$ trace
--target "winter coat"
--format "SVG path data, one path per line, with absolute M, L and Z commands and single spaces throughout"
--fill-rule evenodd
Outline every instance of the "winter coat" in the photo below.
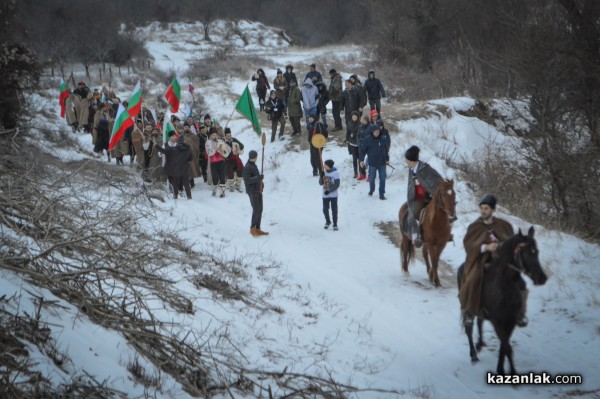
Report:
M 282 98 L 275 97 L 275 99 L 270 97 L 265 103 L 265 110 L 270 116 L 270 120 L 279 120 L 282 116 L 285 109 L 285 105 Z
M 185 144 L 186 144 L 190 147 L 192 154 L 192 159 L 189 163 L 189 177 L 192 178 L 200 177 L 201 173 L 199 165 L 199 158 L 200 154 L 199 149 L 199 140 L 198 136 L 190 131 L 189 133 L 184 133 L 183 135 Z
M 374 101 L 378 100 L 386 96 L 384 89 L 379 79 L 375 78 L 373 71 L 369 72 L 369 78 L 365 81 L 364 88 L 366 91 L 368 99 Z
M 318 104 L 318 91 L 317 87 L 313 84 L 312 80 L 307 78 L 304 83 L 302 90 L 302 95 L 303 107 L 306 112 L 313 108 L 316 108 Z
M 243 169 L 242 174 L 246 191 L 249 195 L 251 193 L 260 192 L 262 184 L 263 177 L 260 173 L 258 167 L 255 162 L 247 161 L 247 162 Z
M 366 91 L 361 83 L 357 81 L 357 82 L 354 86 L 358 94 L 358 108 L 363 108 L 366 106 L 367 102 L 367 98 Z
M 108 149 L 110 137 L 109 126 L 109 119 L 105 118 L 100 118 L 98 122 L 96 142 L 94 146 L 94 152 L 99 153 L 103 151 Z
M 290 81 L 292 80 L 296 81 L 296 84 L 298 84 L 298 79 L 297 81 L 296 75 L 293 71 L 292 69 L 292 72 L 287 72 L 287 69 L 286 72 L 283 73 L 283 77 L 286 79 L 287 89 L 287 94 L 289 94 L 290 85 Z
M 65 102 L 66 116 L 66 120 L 69 126 L 77 123 L 77 116 L 75 110 L 75 106 L 76 99 L 75 95 L 71 93 L 68 97 Z
M 124 135 L 115 145 L 111 151 L 111 156 L 117 158 L 119 158 L 129 154 L 129 142 L 125 139 Z
M 137 126 L 134 126 L 131 133 L 131 142 L 136 154 L 136 161 L 140 169 L 144 169 L 145 165 L 144 144 L 144 140 L 148 144 L 152 139 L 149 133 L 142 132 Z
M 497 241 L 501 242 L 505 241 L 514 235 L 513 227 L 507 222 L 494 217 L 491 224 L 485 224 L 481 218 L 472 223 L 468 228 L 463 241 L 464 246 L 467 256 L 464 268 L 461 287 L 459 294 L 459 298 L 462 310 L 474 316 L 479 315 L 481 311 L 480 306 L 483 280 L 484 268 L 485 263 L 490 262 L 492 254 L 487 251 L 481 254 L 481 245 L 492 243 L 491 232 Z
M 384 166 L 389 159 L 387 138 L 383 136 L 374 137 L 373 135 L 369 135 L 363 142 L 360 147 L 359 156 L 360 161 L 364 161 L 366 155 L 368 159 L 369 166 L 377 167 Z
M 340 185 L 340 176 L 338 170 L 334 167 L 327 171 L 323 170 L 323 175 L 319 177 L 319 184 L 323 186 L 322 198 L 338 198 L 338 189 Z M 324 178 L 327 184 L 325 189 L 329 192 L 327 194 L 325 193 Z
M 93 94 L 87 86 L 82 87 L 84 88 L 77 88 L 73 90 L 73 94 L 77 95 L 82 99 L 86 99 L 88 100 L 92 98 Z M 89 99 L 88 97 L 89 95 Z
M 319 97 L 318 101 L 317 110 L 320 114 L 326 114 L 327 110 L 327 105 L 330 101 L 329 93 L 326 86 L 323 82 L 319 82 L 318 81 L 317 86 Z
M 308 79 L 313 80 L 311 79 L 315 76 L 317 77 L 316 81 L 322 81 L 322 76 L 320 72 L 315 70 L 316 71 L 309 71 L 305 76 L 305 80 Z
M 369 124 L 363 125 L 359 120 L 359 125 L 357 131 L 357 141 L 356 141 L 359 148 L 363 145 L 362 144 L 368 136 L 372 135 L 373 130 L 373 126 Z M 355 111 L 353 111 L 357 113 L 359 112 Z
M 358 111 L 359 105 L 359 95 L 357 90 L 354 86 L 350 90 L 346 89 L 342 92 L 342 98 L 340 104 L 340 109 L 343 109 L 345 113 L 348 117 L 354 111 Z
M 342 97 L 342 81 L 341 77 L 342 76 L 337 73 L 335 73 L 331 78 L 330 82 L 329 91 L 329 95 L 332 102 L 337 102 L 341 101 Z
M 440 174 L 428 164 L 424 162 L 419 162 L 417 166 L 417 171 L 415 174 L 411 168 L 409 172 L 407 195 L 407 202 L 410 209 L 413 210 L 416 194 L 416 188 L 415 179 L 417 179 L 422 188 L 431 196 L 436 190 L 440 181 L 443 180 Z
M 354 147 L 358 147 L 358 137 L 359 129 L 361 125 L 359 120 L 355 121 L 351 119 L 346 123 L 346 142 L 350 145 Z M 357 116 L 358 114 L 357 110 L 352 113 L 356 113 Z
M 312 148 L 312 139 L 313 135 L 317 134 L 321 134 L 325 136 L 327 139 L 328 135 L 328 132 L 327 127 L 321 122 L 316 120 L 313 123 L 308 125 L 308 141 Z
M 192 149 L 184 142 L 184 138 L 181 136 L 176 145 L 172 147 L 166 143 L 164 148 L 158 145 L 155 147 L 157 151 L 163 153 L 166 158 L 164 168 L 166 176 L 189 177 L 189 163 L 193 158 Z
M 261 72 L 263 73 L 258 75 L 260 76 L 257 79 L 253 74 L 252 79 L 252 81 L 256 81 L 256 91 L 259 93 L 265 93 L 270 87 L 268 80 L 264 74 L 264 70 L 260 69 L 256 73 Z
M 275 90 L 276 97 L 280 99 L 285 100 L 286 93 L 285 92 L 287 87 L 287 83 L 286 79 L 282 76 L 280 79 L 280 77 L 276 77 L 273 81 L 273 87 Z
M 297 85 L 289 89 L 290 91 L 288 101 L 288 116 L 293 117 L 299 118 L 303 116 L 302 105 L 301 106 L 302 94 L 300 89 Z

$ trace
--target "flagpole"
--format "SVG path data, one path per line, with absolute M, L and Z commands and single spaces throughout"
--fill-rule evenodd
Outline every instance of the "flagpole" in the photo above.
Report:
M 261 175 L 264 175 L 264 156 L 266 140 L 266 134 L 263 132 L 261 136 L 262 148 L 261 170 Z M 264 182 L 261 181 L 261 194 L 264 188 Z
M 228 125 L 228 124 L 230 121 L 233 115 L 236 110 L 235 107 L 234 107 L 232 112 L 229 117 L 225 126 L 224 127 L 225 129 Z

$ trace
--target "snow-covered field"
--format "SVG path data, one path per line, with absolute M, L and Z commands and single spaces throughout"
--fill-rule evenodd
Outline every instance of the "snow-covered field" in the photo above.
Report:
M 433 100 L 423 105 L 432 109 L 430 116 L 400 121 L 392 138 L 391 163 L 396 169 L 387 182 L 387 201 L 367 196 L 368 184 L 355 181 L 347 149 L 332 141 L 324 148 L 323 159 L 333 159 L 341 175 L 339 206 L 339 231 L 323 230 L 320 187 L 312 175 L 304 137 L 268 143 L 265 148 L 265 181 L 263 227 L 271 235 L 254 239 L 249 233 L 251 207 L 246 194 L 230 193 L 223 199 L 211 196 L 209 187 L 199 182 L 192 191 L 192 201 L 172 200 L 156 205 L 162 209 L 162 223 L 178 227 L 180 236 L 195 243 L 197 249 L 218 248 L 222 256 L 245 258 L 247 263 L 257 267 L 267 258 L 278 261 L 287 288 L 273 291 L 269 302 L 279 305 L 285 312 L 276 316 L 248 310 L 240 303 L 209 304 L 189 283 L 180 283 L 197 308 L 207 309 L 196 316 L 172 316 L 174 320 L 200 330 L 212 323 L 227 323 L 231 339 L 238 344 L 249 363 L 266 369 L 313 373 L 328 371 L 343 384 L 401 391 L 404 397 L 431 398 L 502 398 L 597 397 L 600 393 L 600 293 L 600 247 L 567 234 L 535 226 L 541 261 L 550 279 L 543 287 L 530 287 L 528 328 L 516 330 L 512 338 L 517 371 L 583 375 L 583 385 L 487 386 L 486 373 L 496 368 L 498 343 L 489 323 L 485 329 L 488 344 L 474 366 L 469 360 L 467 340 L 460 326 L 455 271 L 466 257 L 461 242 L 468 224 L 478 217 L 477 197 L 444 161 L 444 153 L 472 162 L 487 145 L 501 146 L 513 138 L 504 136 L 494 127 L 478 119 L 460 115 L 455 111 L 470 108 L 475 100 L 467 98 Z M 441 258 L 450 267 L 441 267 L 442 288 L 434 289 L 429 282 L 422 261 L 410 265 L 410 276 L 401 273 L 399 249 L 383 234 L 379 224 L 397 221 L 398 208 L 406 199 L 407 173 L 403 161 L 404 150 L 413 143 L 421 147 L 421 158 L 456 182 L 458 220 L 453 227 L 455 243 L 447 246 Z M 66 310 L 45 312 L 55 338 L 75 359 L 74 371 L 83 369 L 136 398 L 143 394 L 143 388 L 129 380 L 125 364 L 134 351 L 121 336 L 76 316 L 78 310 L 60 300 Z M 155 26 L 144 31 L 149 35 L 148 47 L 161 69 L 183 71 L 187 64 L 183 48 L 172 44 L 184 40 L 163 40 L 181 30 L 161 31 Z M 204 94 L 212 115 L 224 125 L 234 106 L 234 101 L 212 93 L 217 89 L 229 92 L 236 99 L 249 81 L 235 79 L 191 83 Z M 50 292 L 38 290 L 13 273 L 0 272 L 0 294 L 23 293 L 22 310 L 32 311 L 33 303 L 26 290 L 56 300 Z M 295 63 L 298 76 L 305 74 L 313 56 L 331 53 L 331 49 L 285 49 L 280 54 L 268 56 L 282 68 L 289 62 Z M 246 147 L 244 162 L 250 149 L 260 150 L 260 141 L 248 122 L 235 113 L 228 125 Z M 166 389 L 156 397 L 184 397 L 188 396 L 170 376 L 164 376 Z M 55 381 L 61 381 L 64 373 L 48 361 L 41 361 L 37 367 Z M 531 224 L 513 216 L 500 205 L 498 215 L 510 221 L 515 228 L 527 229 Z M 61 149 L 65 161 L 91 156 L 90 152 Z M 360 48 L 342 46 L 334 53 L 359 56 Z M 390 394 L 361 392 L 357 398 L 394 397 Z M 81 147 L 91 152 L 91 138 L 79 134 Z M 389 114 L 407 108 L 399 104 L 383 104 Z M 338 65 L 344 77 L 355 72 L 350 66 Z M 265 49 L 254 43 L 250 51 Z M 448 112 L 434 112 L 440 107 L 447 108 Z M 266 70 L 272 80 L 275 70 Z

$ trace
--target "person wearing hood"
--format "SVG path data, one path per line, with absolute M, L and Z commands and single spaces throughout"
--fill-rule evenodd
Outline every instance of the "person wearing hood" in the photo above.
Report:
M 357 146 L 359 153 L 362 145 L 366 139 L 372 132 L 372 126 L 369 122 L 369 118 L 364 114 L 360 119 L 359 125 L 357 131 Z M 359 164 L 359 173 L 358 180 L 366 180 L 366 168 L 362 165 Z M 354 111 L 359 115 L 358 111 Z
M 317 114 L 317 110 L 319 99 L 318 89 L 313 83 L 312 78 L 306 78 L 302 90 L 302 99 L 304 111 L 306 118 L 306 126 L 309 130 L 309 116 L 312 114 Z
M 320 115 L 322 119 L 323 124 L 327 127 L 326 115 L 327 111 L 327 105 L 330 100 L 329 93 L 327 87 L 325 83 L 320 81 L 316 83 L 319 97 L 317 107 L 317 111 Z
M 350 79 L 353 83 L 354 87 L 356 90 L 358 94 L 358 100 L 359 98 L 358 107 L 358 111 L 361 116 L 362 116 L 364 107 L 366 106 L 367 102 L 367 97 L 365 89 L 360 80 L 356 74 L 350 75 Z
M 325 217 L 325 223 L 324 228 L 328 229 L 333 219 L 333 230 L 338 231 L 338 189 L 340 185 L 340 174 L 334 166 L 334 160 L 329 159 L 324 162 L 323 170 L 320 175 L 319 183 L 323 188 L 322 196 L 323 204 L 323 213 Z M 332 218 L 330 218 L 329 210 L 330 206 L 332 211 Z
M 331 132 L 343 129 L 340 115 L 341 109 L 342 91 L 343 89 L 342 84 L 342 80 L 341 75 L 334 69 L 329 70 L 330 77 L 329 96 L 331 100 L 332 104 L 332 114 L 334 121 L 334 127 Z
M 286 105 L 287 103 L 289 98 L 291 82 L 293 80 L 295 81 L 297 86 L 297 80 L 296 75 L 293 71 L 293 65 L 289 64 L 285 67 L 286 71 L 287 72 L 283 73 L 283 77 L 286 79 L 287 87 L 286 85 L 285 97 Z
M 270 88 L 268 80 L 266 77 L 263 69 L 259 68 L 256 73 L 252 76 L 252 81 L 256 81 L 256 91 L 258 95 L 259 99 L 260 111 L 263 111 L 267 92 Z
M 345 82 L 345 89 L 342 93 L 342 96 L 340 104 L 340 109 L 344 111 L 345 120 L 347 125 L 351 117 L 352 112 L 357 111 L 358 113 L 359 96 L 357 91 L 353 84 L 352 80 L 348 79 Z M 361 115 L 359 111 L 359 116 Z
M 155 149 L 166 156 L 164 168 L 166 174 L 172 187 L 173 191 L 174 199 L 178 198 L 180 186 L 184 186 L 185 191 L 188 199 L 192 199 L 189 175 L 189 162 L 193 160 L 193 155 L 190 146 L 185 143 L 185 138 L 183 135 L 179 136 L 175 145 L 172 145 L 173 137 L 175 137 L 175 132 L 169 132 L 169 139 L 172 144 L 166 143 L 162 148 L 154 138 Z
M 92 130 L 89 129 L 89 105 L 92 98 L 93 94 L 85 82 L 81 81 L 77 84 L 77 88 L 73 90 L 76 100 L 74 101 L 76 109 L 76 113 L 78 122 L 78 129 L 83 129 L 88 132 Z
M 370 189 L 368 195 L 372 196 L 375 189 L 375 180 L 378 173 L 379 175 L 379 196 L 380 200 L 386 200 L 385 194 L 386 166 L 389 161 L 389 150 L 388 137 L 380 135 L 380 127 L 377 125 L 372 125 L 372 134 L 367 136 L 360 148 L 359 156 L 360 160 L 360 165 L 365 169 L 365 157 L 368 157 L 369 177 Z
M 386 97 L 385 91 L 379 79 L 375 78 L 375 74 L 372 69 L 368 74 L 368 78 L 364 84 L 364 88 L 366 92 L 369 104 L 371 110 L 376 110 L 380 116 L 381 110 L 381 99 Z
M 308 73 L 305 76 L 305 80 L 310 78 L 313 82 L 322 81 L 322 76 L 320 72 L 316 70 L 316 66 L 314 63 L 310 65 L 310 69 Z

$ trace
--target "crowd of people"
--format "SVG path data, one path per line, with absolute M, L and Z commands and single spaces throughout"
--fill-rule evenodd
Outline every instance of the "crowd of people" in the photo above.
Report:
M 242 192 L 241 183 L 243 179 L 252 209 L 250 233 L 256 237 L 270 234 L 261 229 L 263 202 L 262 196 L 264 176 L 256 165 L 258 154 L 252 149 L 245 166 L 241 160 L 245 145 L 232 136 L 231 128 L 223 127 L 207 113 L 200 121 L 191 116 L 182 121 L 175 115 L 171 116 L 170 123 L 174 129 L 168 132 L 168 141 L 162 141 L 164 114 L 156 114 L 145 108 L 112 151 L 108 151 L 109 139 L 120 102 L 119 98 L 105 87 L 100 90 L 91 91 L 84 82 L 80 82 L 66 100 L 66 119 L 73 130 L 91 132 L 95 152 L 99 158 L 106 152 L 107 159 L 115 158 L 117 164 L 124 165 L 124 156 L 129 155 L 131 164 L 136 161 L 146 181 L 168 181 L 175 199 L 182 196 L 192 199 L 191 189 L 199 177 L 212 187 L 212 196 L 225 197 L 226 192 Z M 328 137 L 327 104 L 332 101 L 333 132 L 343 130 L 341 112 L 345 120 L 345 142 L 352 160 L 354 179 L 369 181 L 369 196 L 373 195 L 378 176 L 379 199 L 385 200 L 386 166 L 389 162 L 390 135 L 381 118 L 381 98 L 386 96 L 383 86 L 371 70 L 364 85 L 355 74 L 345 80 L 342 90 L 342 79 L 335 69 L 331 69 L 329 87 L 323 80 L 321 74 L 312 63 L 300 90 L 293 65 L 287 65 L 285 74 L 279 69 L 271 86 L 263 70 L 259 69 L 252 79 L 256 84 L 260 111 L 265 112 L 272 123 L 271 143 L 276 140 L 278 127 L 280 140 L 284 137 L 286 121 L 289 116 L 293 136 L 301 135 L 301 118 L 305 116 L 305 123 L 310 150 L 310 161 L 313 176 L 318 176 L 322 191 L 324 229 L 338 230 L 338 191 L 341 184 L 340 174 L 331 158 L 322 162 L 321 146 L 315 144 L 314 136 Z M 468 254 L 459 297 L 464 318 L 468 324 L 480 313 L 479 303 L 483 266 L 497 250 L 500 243 L 512 235 L 513 230 L 509 223 L 494 217 L 497 201 L 490 193 L 480 200 L 480 218 L 469 226 L 464 242 Z M 420 160 L 418 147 L 410 146 L 404 155 L 408 170 L 406 234 L 418 249 L 422 244 L 419 216 L 436 190 L 441 176 L 434 168 Z M 526 310 L 527 288 L 522 280 L 520 283 L 523 307 L 517 325 L 527 325 Z M 370 108 L 366 115 L 367 102 Z

